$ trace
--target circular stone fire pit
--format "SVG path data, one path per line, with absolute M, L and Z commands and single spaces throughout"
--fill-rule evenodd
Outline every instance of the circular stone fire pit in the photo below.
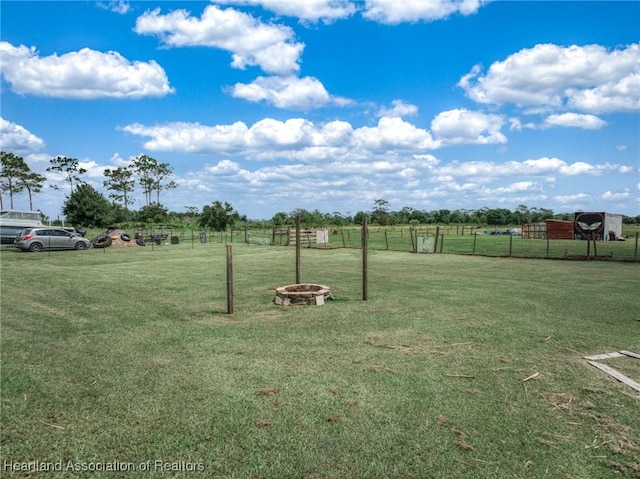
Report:
M 317 284 L 306 283 L 302 284 L 294 284 L 276 288 L 276 294 L 275 303 L 279 305 L 320 305 L 324 304 L 326 300 L 333 298 L 329 287 Z

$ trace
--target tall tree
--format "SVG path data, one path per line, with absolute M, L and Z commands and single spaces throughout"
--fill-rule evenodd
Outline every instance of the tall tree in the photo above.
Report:
M 10 208 L 14 209 L 14 194 L 19 193 L 25 187 L 20 184 L 19 179 L 29 173 L 30 170 L 23 158 L 9 152 L 2 151 L 0 154 L 0 176 L 2 183 L 2 189 L 7 192 L 8 192 L 10 200 Z
M 173 176 L 173 171 L 171 167 L 168 163 L 159 163 L 156 168 L 153 175 L 154 177 L 154 187 L 156 191 L 156 203 L 160 204 L 160 192 L 164 190 L 174 189 L 178 186 L 176 182 L 171 180 L 172 181 L 162 182 Z
M 18 178 L 18 182 L 21 187 L 28 192 L 29 200 L 29 206 L 31 211 L 33 211 L 33 193 L 40 193 L 45 182 L 46 178 L 38 173 L 32 172 L 28 172 Z
M 157 166 L 157 160 L 146 155 L 139 155 L 132 160 L 132 164 L 133 170 L 138 179 L 138 182 L 142 188 L 145 199 L 145 205 L 148 206 L 152 204 L 151 197 L 154 187 L 154 181 L 153 172 Z
M 143 207 L 138 211 L 136 217 L 138 221 L 148 224 L 148 223 L 161 224 L 167 221 L 169 215 L 167 208 L 157 203 L 153 202 L 151 204 Z
M 375 204 L 373 210 L 372 208 L 371 221 L 372 223 L 376 223 L 380 225 L 387 225 L 392 224 L 394 220 L 389 213 L 389 202 L 383 199 L 378 199 L 374 200 Z
M 78 186 L 84 182 L 79 177 L 87 172 L 87 170 L 79 166 L 79 162 L 77 159 L 64 156 L 58 156 L 50 160 L 51 166 L 45 171 L 59 173 L 65 177 L 65 180 L 69 182 L 70 190 L 70 194 L 74 192 L 74 185 Z M 59 189 L 57 185 L 51 184 L 52 188 Z
M 104 174 L 108 179 L 103 182 L 105 188 L 112 192 L 108 195 L 116 202 L 121 202 L 125 211 L 128 210 L 128 206 L 133 202 L 129 195 L 133 190 L 135 183 L 132 170 L 126 167 L 119 167 L 115 169 L 105 169 Z
M 229 202 L 214 201 L 211 205 L 205 205 L 199 220 L 200 226 L 204 227 L 208 227 L 216 231 L 223 231 L 228 227 L 232 227 L 239 218 L 239 214 L 234 209 Z
M 165 181 L 173 175 L 173 171 L 171 167 L 168 163 L 160 163 L 155 159 L 146 155 L 141 155 L 134 158 L 132 163 L 133 169 L 138 178 L 138 181 L 143 190 L 147 207 L 152 204 L 152 193 L 156 192 L 156 203 L 160 205 L 160 192 L 164 190 L 172 189 L 178 186 L 174 181 Z
M 68 197 L 63 206 L 63 211 L 69 223 L 77 227 L 104 227 L 111 223 L 113 218 L 113 207 L 109 201 L 100 193 L 88 184 L 83 183 L 78 185 L 74 191 Z

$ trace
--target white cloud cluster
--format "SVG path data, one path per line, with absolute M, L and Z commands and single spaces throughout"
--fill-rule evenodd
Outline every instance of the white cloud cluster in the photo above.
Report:
M 11 85 L 14 93 L 73 99 L 118 98 L 136 98 L 164 96 L 172 92 L 165 72 L 155 61 L 145 62 L 129 61 L 116 52 L 100 52 L 86 48 L 61 55 L 54 54 L 46 57 L 39 57 L 34 47 L 29 48 L 23 45 L 16 47 L 3 40 L 0 44 L 0 68 L 4 77 Z
M 477 178 L 487 182 L 506 177 L 554 177 L 555 175 L 566 176 L 588 175 L 593 176 L 599 176 L 607 172 L 629 173 L 624 165 L 610 164 L 609 163 L 594 165 L 583 162 L 576 162 L 569 164 L 558 158 L 543 157 L 538 159 L 529 159 L 521 162 L 511 161 L 500 163 L 487 161 L 453 162 L 439 169 L 439 174 L 451 178 Z
M 383 197 L 392 202 L 395 208 L 406 206 L 425 208 L 459 207 L 456 199 L 462 195 L 468 208 L 502 205 L 511 209 L 520 204 L 547 204 L 550 198 L 558 205 L 573 209 L 583 207 L 595 199 L 607 202 L 623 201 L 634 197 L 627 191 L 597 193 L 587 188 L 588 193 L 580 192 L 555 195 L 551 194 L 563 179 L 577 175 L 596 176 L 602 174 L 623 172 L 621 165 L 575 163 L 571 164 L 557 158 L 542 158 L 510 162 L 506 166 L 496 162 L 445 163 L 430 154 L 404 155 L 380 154 L 369 158 L 368 162 L 340 156 L 326 158 L 322 161 L 261 166 L 254 169 L 231 159 L 222 160 L 199 171 L 190 173 L 181 182 L 188 183 L 190 191 L 204 192 L 202 198 L 210 198 L 212 192 L 223 197 L 232 197 L 251 203 L 268 205 L 270 210 L 288 211 L 296 207 L 315 208 L 320 202 L 328 212 L 332 207 L 341 212 L 343 203 L 367 209 L 375 198 Z
M 299 70 L 304 44 L 295 40 L 295 35 L 292 29 L 284 25 L 264 23 L 250 15 L 231 8 L 223 9 L 211 4 L 205 8 L 200 18 L 193 17 L 186 10 L 178 10 L 162 15 L 158 9 L 145 13 L 137 19 L 135 30 L 138 34 L 158 36 L 165 45 L 173 47 L 204 46 L 230 51 L 232 58 L 232 67 L 242 69 L 252 65 L 258 67 L 270 76 L 260 76 L 250 83 L 238 83 L 228 89 L 232 96 L 254 102 L 264 102 L 283 109 L 303 110 L 322 107 L 329 104 L 342 105 L 349 101 L 331 96 L 317 78 L 295 76 Z M 270 2 L 268 6 L 278 9 L 283 9 L 290 14 L 304 15 L 309 19 L 314 3 Z M 317 10 L 317 15 L 327 15 L 335 10 L 333 6 L 317 0 L 316 5 L 327 8 Z M 226 3 L 248 5 L 260 3 L 251 1 L 231 1 Z
M 601 195 L 601 198 L 606 201 L 623 201 L 632 199 L 633 197 L 630 191 L 626 190 L 619 192 L 613 192 L 609 190 Z
M 551 44 L 541 44 L 515 53 L 504 60 L 493 63 L 485 74 L 478 65 L 461 79 L 458 85 L 464 89 L 468 97 L 478 103 L 495 105 L 514 104 L 520 107 L 542 110 L 562 110 L 571 109 L 594 114 L 614 112 L 640 112 L 640 57 L 638 43 L 610 51 L 601 45 L 571 46 L 567 47 Z
M 198 19 L 185 10 L 176 10 L 162 15 L 159 9 L 147 12 L 137 19 L 135 30 L 138 34 L 158 36 L 167 47 L 204 46 L 226 50 L 232 54 L 232 67 L 244 69 L 248 66 L 256 66 L 272 76 L 267 77 L 261 76 L 249 83 L 238 83 L 228 89 L 233 96 L 253 102 L 264 102 L 283 109 L 303 110 L 333 105 L 343 106 L 353 104 L 351 100 L 329 94 L 320 80 L 313 77 L 298 77 L 293 75 L 299 71 L 304 44 L 296 41 L 294 33 L 288 26 L 264 23 L 250 15 L 231 8 L 224 9 L 214 5 L 208 5 Z M 449 0 L 404 2 L 372 0 L 365 3 L 363 15 L 368 19 L 385 23 L 399 23 L 403 21 L 431 20 L 445 17 L 455 12 L 468 14 L 477 10 L 482 2 L 476 0 L 454 1 Z M 226 0 L 214 2 L 219 4 L 241 6 L 260 6 L 277 14 L 297 17 L 304 21 L 315 22 L 322 20 L 326 23 L 351 16 L 357 9 L 356 3 L 332 0 L 312 0 L 304 2 L 294 2 L 279 0 Z
M 11 151 L 20 154 L 28 152 L 38 151 L 44 147 L 44 141 L 30 132 L 22 126 L 6 120 L 0 116 L 0 144 L 3 150 Z
M 123 131 L 150 139 L 143 144 L 149 151 L 165 151 L 235 155 L 240 154 L 262 159 L 284 158 L 295 159 L 322 158 L 336 153 L 352 158 L 366 158 L 368 154 L 402 151 L 418 154 L 452 144 L 499 144 L 507 141 L 500 130 L 504 122 L 501 116 L 463 110 L 452 110 L 439 114 L 431 123 L 432 132 L 409 123 L 396 115 L 381 117 L 376 125 L 356 128 L 344 121 L 332 121 L 319 125 L 303 118 L 294 118 L 284 121 L 267 118 L 248 126 L 242 122 L 224 125 L 207 126 L 196 123 L 175 122 L 150 126 L 135 124 L 120 127 Z M 395 110 L 414 112 L 408 105 L 396 103 Z
M 362 16 L 367 19 L 385 24 L 397 24 L 405 22 L 431 21 L 446 18 L 453 14 L 458 13 L 464 15 L 468 15 L 476 13 L 481 6 L 488 2 L 483 0 L 404 0 L 400 1 L 396 0 L 365 0 L 364 9 Z
M 354 129 L 349 123 L 342 121 L 333 121 L 318 125 L 306 119 L 297 118 L 281 121 L 268 118 L 258 121 L 249 127 L 241 121 L 230 125 L 207 126 L 191 123 L 171 123 L 153 126 L 146 126 L 138 124 L 123 126 L 122 130 L 132 134 L 150 138 L 143 146 L 150 151 L 166 151 L 236 155 L 246 155 L 256 159 L 267 159 L 282 158 L 293 160 L 311 161 L 339 154 L 343 156 L 365 158 L 367 152 L 405 150 L 413 150 L 422 151 L 435 146 L 430 134 L 398 118 L 383 117 L 375 127 L 365 127 Z
M 241 6 L 259 6 L 280 15 L 299 18 L 301 21 L 315 23 L 322 21 L 328 23 L 347 18 L 359 11 L 365 19 L 384 24 L 396 24 L 407 22 L 432 21 L 445 18 L 457 13 L 464 15 L 471 15 L 490 0 L 368 0 L 361 1 L 341 0 L 306 0 L 302 1 L 280 0 L 212 0 L 218 4 Z
M 285 75 L 298 71 L 300 57 L 305 45 L 295 41 L 295 36 L 292 29 L 284 25 L 266 24 L 248 14 L 230 8 L 222 9 L 214 5 L 209 5 L 204 10 L 200 18 L 193 17 L 185 10 L 175 10 L 163 15 L 159 9 L 146 12 L 137 19 L 134 31 L 141 35 L 157 35 L 165 45 L 173 47 L 204 46 L 222 49 L 232 53 L 232 67 L 243 69 L 249 66 L 258 66 L 267 73 Z

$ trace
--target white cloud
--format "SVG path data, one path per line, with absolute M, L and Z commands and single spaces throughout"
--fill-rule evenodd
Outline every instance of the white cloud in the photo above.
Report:
M 359 148 L 369 151 L 394 150 L 396 149 L 417 151 L 437 148 L 438 144 L 433 139 L 431 135 L 428 131 L 419 128 L 397 117 L 384 117 L 379 120 L 377 127 L 362 127 L 354 131 L 354 144 Z
M 565 204 L 572 203 L 580 202 L 586 200 L 590 200 L 591 196 L 587 194 L 583 193 L 577 193 L 579 194 L 567 195 L 558 195 L 553 197 L 553 200 L 559 203 Z
M 571 89 L 567 90 L 568 106 L 574 108 L 586 111 L 601 113 L 618 111 L 619 112 L 636 112 L 640 110 L 640 73 L 629 74 L 622 78 L 609 81 L 589 89 Z M 638 45 L 636 45 L 635 52 L 636 59 L 640 57 L 638 50 Z M 640 67 L 636 64 L 636 71 Z
M 481 6 L 487 2 L 483 0 L 405 0 L 401 1 L 397 0 L 365 0 L 364 11 L 362 14 L 364 18 L 384 24 L 395 24 L 407 22 L 431 21 L 445 18 L 455 13 L 466 15 L 475 14 Z
M 215 0 L 215 3 L 221 4 L 243 6 L 260 6 L 279 15 L 296 17 L 304 21 L 315 23 L 319 21 L 326 23 L 330 23 L 336 20 L 347 18 L 355 13 L 356 7 L 354 3 L 341 0 L 306 0 L 302 1 L 280 0 Z
M 604 193 L 599 197 L 604 200 L 611 201 L 615 201 L 626 200 L 634 198 L 628 190 L 621 192 L 616 192 L 608 191 Z
M 596 130 L 606 126 L 606 122 L 596 116 L 587 114 L 568 113 L 549 115 L 544 121 L 542 128 L 559 127 L 574 127 L 589 130 Z
M 22 126 L 4 119 L 0 116 L 0 145 L 2 145 L 2 149 L 17 154 L 22 154 L 35 151 L 40 150 L 44 147 L 44 141 L 40 138 L 34 135 Z
M 230 89 L 232 96 L 254 102 L 267 102 L 278 108 L 298 110 L 303 110 L 323 107 L 329 105 L 345 106 L 351 103 L 348 99 L 334 97 L 327 92 L 323 84 L 317 79 L 313 77 L 306 77 L 300 78 L 293 76 L 271 76 L 269 77 L 260 77 L 248 84 L 237 83 Z
M 468 97 L 479 103 L 500 105 L 510 103 L 523 107 L 555 109 L 569 108 L 590 113 L 635 112 L 640 110 L 640 62 L 639 45 L 638 43 L 610 51 L 599 45 L 573 46 L 566 47 L 550 44 L 539 44 L 531 48 L 523 49 L 504 60 L 493 63 L 484 75 L 481 66 L 476 66 L 466 75 L 457 84 L 464 89 Z
M 196 123 L 173 122 L 148 127 L 137 123 L 120 128 L 124 131 L 135 135 L 152 138 L 143 145 L 147 149 L 153 151 L 175 151 L 191 153 L 202 153 L 207 152 L 232 154 L 236 152 L 246 150 L 245 136 L 248 130 L 247 126 L 239 121 L 229 125 L 222 125 L 210 127 Z
M 463 109 L 455 109 L 439 113 L 433 120 L 431 124 L 431 131 L 436 139 L 447 145 L 464 144 L 485 144 L 506 143 L 507 139 L 500 131 L 504 123 L 504 117 L 500 115 L 490 114 L 486 114 L 479 112 L 473 112 Z
M 7 42 L 0 42 L 0 66 L 4 77 L 11 85 L 13 91 L 19 94 L 31 94 L 41 96 L 76 99 L 113 98 L 136 98 L 164 96 L 174 91 L 169 85 L 165 71 L 154 61 L 147 62 L 129 61 L 116 52 L 111 51 L 104 53 L 86 48 L 61 55 L 54 54 L 46 57 L 39 57 L 34 47 L 29 48 L 23 45 L 16 47 Z
M 397 99 L 392 101 L 392 108 L 383 107 L 379 109 L 378 116 L 381 117 L 395 117 L 416 116 L 418 113 L 418 107 L 412 104 Z
M 531 181 L 522 181 L 513 183 L 504 187 L 497 187 L 488 191 L 492 194 L 508 194 L 524 192 L 533 191 L 541 191 L 541 187 L 538 183 Z
M 281 75 L 288 75 L 299 70 L 299 61 L 304 47 L 303 43 L 296 42 L 293 30 L 287 26 L 263 23 L 249 15 L 230 8 L 222 10 L 213 4 L 205 8 L 200 18 L 193 17 L 185 10 L 176 10 L 164 15 L 160 15 L 160 9 L 146 12 L 136 20 L 135 32 L 142 35 L 157 35 L 165 45 L 173 47 L 204 46 L 225 50 L 232 53 L 232 67 L 243 69 L 249 66 L 259 66 L 264 72 Z
M 97 2 L 96 5 L 100 8 L 111 11 L 115 13 L 123 15 L 129 13 L 132 9 L 132 8 L 128 1 L 124 0 L 114 0 L 116 1 L 102 2 Z

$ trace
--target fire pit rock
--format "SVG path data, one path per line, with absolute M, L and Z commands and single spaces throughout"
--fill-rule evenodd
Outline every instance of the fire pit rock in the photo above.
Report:
M 329 286 L 309 283 L 303 283 L 288 285 L 276 288 L 276 296 L 274 302 L 278 305 L 286 306 L 291 305 L 322 305 L 327 300 L 333 299 Z

